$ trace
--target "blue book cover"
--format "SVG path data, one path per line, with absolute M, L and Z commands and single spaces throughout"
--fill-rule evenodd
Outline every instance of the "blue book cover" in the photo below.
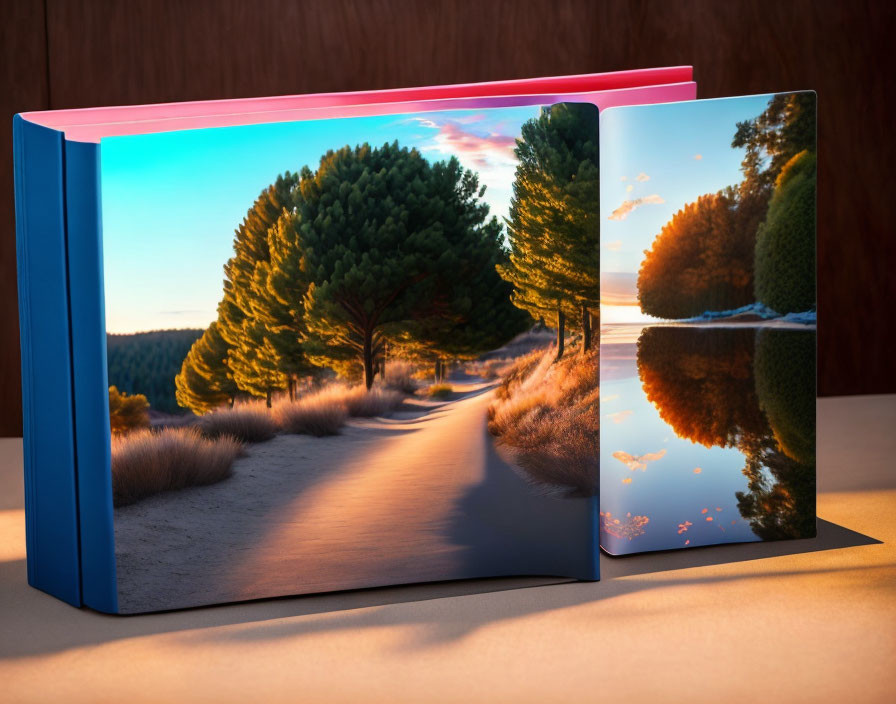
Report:
M 17 232 L 22 332 L 29 583 L 73 604 L 113 613 L 139 613 L 296 594 L 488 576 L 541 575 L 596 581 L 601 548 L 612 555 L 736 541 L 806 537 L 814 532 L 814 93 L 693 102 L 692 82 L 624 90 L 399 104 L 261 113 L 194 102 L 184 111 L 157 106 L 25 115 L 15 117 Z

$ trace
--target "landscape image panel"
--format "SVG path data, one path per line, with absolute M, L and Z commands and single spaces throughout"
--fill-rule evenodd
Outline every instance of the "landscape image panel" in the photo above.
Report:
M 619 109 L 604 113 L 602 126 L 600 363 L 602 384 L 600 442 L 601 546 L 611 555 L 736 542 L 813 537 L 815 533 L 815 440 L 816 286 L 815 269 L 816 99 L 812 91 Z
M 386 584 L 518 574 L 597 578 L 595 503 L 598 486 L 599 153 L 597 108 L 588 104 L 553 105 L 285 123 L 108 138 L 101 143 L 104 265 L 116 561 L 120 611 L 127 613 Z

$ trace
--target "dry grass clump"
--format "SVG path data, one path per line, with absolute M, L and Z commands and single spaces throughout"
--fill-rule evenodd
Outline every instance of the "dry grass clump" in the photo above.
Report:
M 275 404 L 272 409 L 272 417 L 283 432 L 295 434 L 304 434 L 320 437 L 338 434 L 348 418 L 348 412 L 344 402 L 338 395 L 326 390 L 302 397 L 295 401 L 283 400 Z
M 534 352 L 521 358 L 507 371 L 501 384 L 496 391 L 496 400 L 489 409 L 489 430 L 501 443 L 515 450 L 517 461 L 532 481 L 538 484 L 566 488 L 576 495 L 593 495 L 598 489 L 599 384 L 597 350 L 583 356 L 572 350 L 560 361 L 554 362 L 554 350 Z
M 384 384 L 386 388 L 399 391 L 406 394 L 413 394 L 416 392 L 418 385 L 414 375 L 417 371 L 414 365 L 408 362 L 402 361 L 389 361 L 386 365 Z
M 231 476 L 233 462 L 242 452 L 242 444 L 233 437 L 222 436 L 212 440 L 203 436 L 197 428 L 168 428 L 160 431 L 140 430 L 124 435 L 112 437 L 112 481 L 114 506 L 122 506 L 163 491 L 214 483 Z
M 341 398 L 349 415 L 353 417 L 374 417 L 383 415 L 401 406 L 404 400 L 404 394 L 396 390 L 373 387 L 369 391 L 363 386 L 348 388 L 342 386 Z
M 203 434 L 211 438 L 229 436 L 243 442 L 255 443 L 269 440 L 277 434 L 278 427 L 270 412 L 262 402 L 251 402 L 237 405 L 231 408 L 221 408 L 202 416 L 197 422 L 197 426 Z
M 475 372 L 485 380 L 490 381 L 498 379 L 507 371 L 508 371 L 514 360 L 509 360 L 505 358 L 489 359 L 477 365 Z
M 437 383 L 439 384 L 434 384 L 428 387 L 427 392 L 428 396 L 435 399 L 447 399 L 453 392 L 453 387 L 449 384 Z

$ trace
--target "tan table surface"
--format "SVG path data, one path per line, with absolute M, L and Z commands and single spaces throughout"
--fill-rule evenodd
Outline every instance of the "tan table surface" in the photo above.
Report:
M 727 546 L 617 559 L 601 556 L 602 582 L 550 584 L 548 579 L 480 580 L 281 599 L 144 616 L 116 617 L 73 608 L 26 586 L 20 439 L 0 439 L 0 702 L 254 702 L 589 701 L 839 702 L 896 701 L 896 672 L 896 396 L 867 396 L 819 400 L 818 537 L 813 540 Z

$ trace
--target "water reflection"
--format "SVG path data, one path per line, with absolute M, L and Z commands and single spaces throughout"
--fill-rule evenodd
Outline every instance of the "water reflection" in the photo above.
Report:
M 621 335 L 602 337 L 601 356 L 608 368 L 601 370 L 601 546 L 615 554 L 722 543 L 810 537 L 815 534 L 815 330 L 765 327 L 717 327 L 653 326 L 642 329 L 635 347 Z

